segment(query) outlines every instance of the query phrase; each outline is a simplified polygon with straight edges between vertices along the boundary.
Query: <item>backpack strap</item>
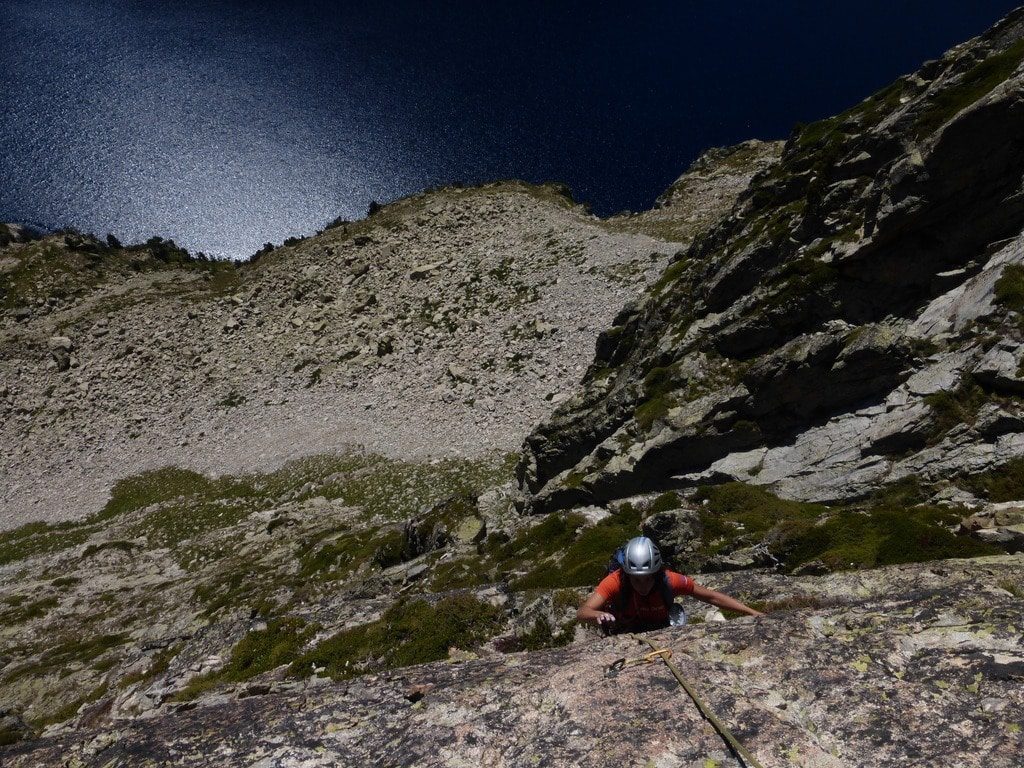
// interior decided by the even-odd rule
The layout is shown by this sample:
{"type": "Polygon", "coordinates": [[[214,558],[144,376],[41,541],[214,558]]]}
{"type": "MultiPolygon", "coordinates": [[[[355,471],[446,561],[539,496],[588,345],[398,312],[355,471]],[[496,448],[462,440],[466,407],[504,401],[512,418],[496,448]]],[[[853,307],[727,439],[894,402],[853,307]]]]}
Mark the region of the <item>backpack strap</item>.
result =
{"type": "Polygon", "coordinates": [[[670,611],[672,605],[675,597],[668,578],[667,571],[664,567],[661,571],[658,584],[664,603],[666,611],[670,611]]]}

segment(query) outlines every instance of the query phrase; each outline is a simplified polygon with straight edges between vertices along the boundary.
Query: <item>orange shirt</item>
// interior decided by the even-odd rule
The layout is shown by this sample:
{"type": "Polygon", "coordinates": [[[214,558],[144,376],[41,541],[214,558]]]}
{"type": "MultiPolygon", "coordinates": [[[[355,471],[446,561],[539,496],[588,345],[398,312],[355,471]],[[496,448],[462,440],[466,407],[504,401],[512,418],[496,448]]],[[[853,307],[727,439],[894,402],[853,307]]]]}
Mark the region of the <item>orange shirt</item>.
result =
{"type": "MultiPolygon", "coordinates": [[[[635,624],[655,625],[668,623],[668,609],[662,596],[662,591],[656,583],[647,595],[641,595],[634,589],[630,589],[629,600],[625,606],[623,615],[619,615],[619,597],[623,588],[623,580],[629,578],[620,570],[616,570],[605,577],[594,590],[605,599],[605,610],[617,615],[617,620],[628,626],[635,624]]],[[[665,574],[673,596],[692,595],[695,582],[689,577],[666,569],[665,574]]]]}

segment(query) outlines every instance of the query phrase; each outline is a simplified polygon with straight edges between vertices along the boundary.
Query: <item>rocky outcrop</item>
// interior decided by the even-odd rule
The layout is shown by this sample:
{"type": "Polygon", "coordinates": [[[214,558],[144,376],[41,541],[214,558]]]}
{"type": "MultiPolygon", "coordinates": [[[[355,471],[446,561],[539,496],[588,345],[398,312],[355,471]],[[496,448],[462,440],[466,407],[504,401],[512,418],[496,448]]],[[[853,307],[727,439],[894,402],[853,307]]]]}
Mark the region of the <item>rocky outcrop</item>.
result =
{"type": "MultiPolygon", "coordinates": [[[[812,579],[733,575],[721,586],[774,600],[775,610],[765,618],[698,624],[648,636],[659,647],[672,649],[674,662],[716,714],[763,765],[894,766],[947,764],[1009,768],[1020,762],[1023,660],[1018,604],[1024,570],[1019,557],[913,566],[812,579]]],[[[702,717],[663,664],[631,666],[611,678],[605,670],[615,659],[639,657],[650,648],[627,637],[590,640],[565,649],[430,664],[338,683],[320,677],[297,682],[273,677],[139,720],[100,720],[91,728],[0,749],[6,766],[209,765],[225,766],[434,765],[740,765],[717,733],[702,717]]]]}
{"type": "Polygon", "coordinates": [[[837,502],[865,496],[880,485],[912,475],[931,481],[989,469],[1021,454],[1024,436],[1016,426],[1022,413],[1016,361],[1021,339],[1011,271],[1024,261],[1023,147],[1024,123],[1024,12],[1017,11],[992,29],[835,117],[796,130],[784,146],[780,162],[755,177],[728,217],[673,261],[640,301],[628,304],[601,335],[582,388],[529,436],[519,478],[536,512],[604,501],[646,491],[733,479],[769,486],[786,497],[837,502]],[[976,420],[977,404],[955,430],[942,400],[977,385],[988,400],[984,419],[976,420]]]}

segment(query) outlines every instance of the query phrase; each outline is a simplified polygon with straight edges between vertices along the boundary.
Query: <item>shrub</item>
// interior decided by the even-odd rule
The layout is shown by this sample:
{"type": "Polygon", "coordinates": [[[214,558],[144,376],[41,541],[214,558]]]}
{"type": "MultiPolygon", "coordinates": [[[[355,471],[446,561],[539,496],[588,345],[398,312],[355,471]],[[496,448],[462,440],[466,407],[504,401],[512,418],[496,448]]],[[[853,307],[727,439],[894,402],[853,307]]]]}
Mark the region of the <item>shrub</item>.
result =
{"type": "Polygon", "coordinates": [[[364,673],[428,662],[446,658],[451,647],[467,649],[475,647],[494,635],[500,629],[502,617],[501,610],[470,595],[454,595],[432,605],[426,601],[400,602],[389,608],[377,622],[339,632],[296,660],[291,667],[292,674],[308,675],[316,668],[323,668],[328,676],[339,679],[364,673]]]}

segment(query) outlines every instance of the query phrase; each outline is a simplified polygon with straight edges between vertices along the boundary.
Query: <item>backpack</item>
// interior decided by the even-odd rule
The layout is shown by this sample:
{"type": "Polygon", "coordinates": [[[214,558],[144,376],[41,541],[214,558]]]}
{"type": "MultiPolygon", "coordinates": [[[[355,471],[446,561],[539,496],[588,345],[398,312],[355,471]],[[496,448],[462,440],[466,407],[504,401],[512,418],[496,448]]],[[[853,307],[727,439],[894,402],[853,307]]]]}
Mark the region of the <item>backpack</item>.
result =
{"type": "MultiPolygon", "coordinates": [[[[675,597],[667,578],[666,569],[663,565],[656,578],[655,588],[660,591],[666,610],[671,610],[675,597]]],[[[629,579],[625,577],[622,581],[622,588],[617,599],[614,612],[620,616],[624,614],[632,596],[632,586],[629,579]]],[[[609,574],[624,569],[625,553],[625,546],[621,546],[613,553],[606,570],[609,574]]]]}

